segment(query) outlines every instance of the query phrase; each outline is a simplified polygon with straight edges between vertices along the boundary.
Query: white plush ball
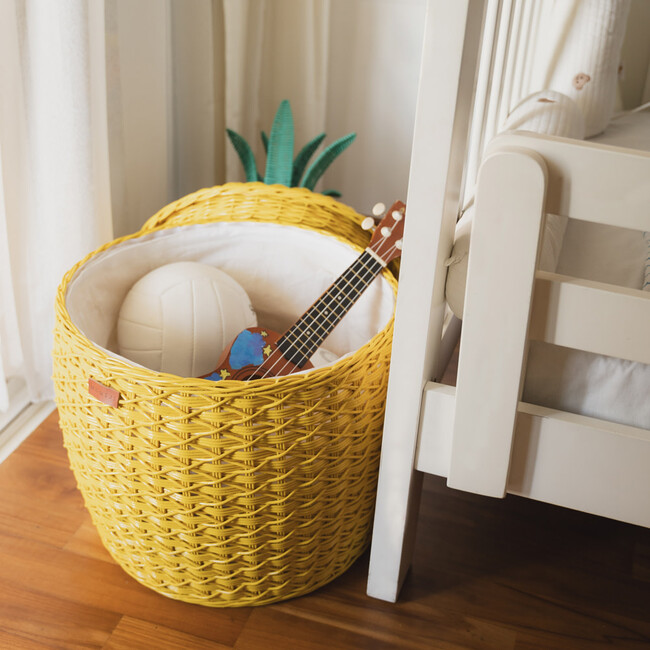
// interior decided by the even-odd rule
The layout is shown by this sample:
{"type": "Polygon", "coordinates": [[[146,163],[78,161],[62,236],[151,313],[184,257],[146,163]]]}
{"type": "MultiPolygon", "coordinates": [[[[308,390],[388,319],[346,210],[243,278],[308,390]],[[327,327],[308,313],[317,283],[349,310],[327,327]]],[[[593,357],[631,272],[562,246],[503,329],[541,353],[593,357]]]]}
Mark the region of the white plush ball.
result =
{"type": "Polygon", "coordinates": [[[257,325],[257,319],[248,296],[239,283],[222,271],[210,265],[194,262],[179,262],[162,266],[143,276],[129,291],[120,310],[117,327],[117,335],[120,354],[137,363],[153,370],[189,377],[201,376],[214,370],[223,350],[243,330],[257,325]]]}

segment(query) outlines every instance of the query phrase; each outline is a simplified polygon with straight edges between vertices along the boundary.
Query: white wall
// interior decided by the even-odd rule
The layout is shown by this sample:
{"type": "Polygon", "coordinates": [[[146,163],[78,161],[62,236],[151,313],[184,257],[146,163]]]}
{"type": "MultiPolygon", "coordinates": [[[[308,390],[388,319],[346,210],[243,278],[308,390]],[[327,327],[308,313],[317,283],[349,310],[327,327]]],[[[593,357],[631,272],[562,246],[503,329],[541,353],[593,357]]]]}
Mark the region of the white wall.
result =
{"type": "Polygon", "coordinates": [[[324,187],[333,187],[343,192],[343,200],[360,211],[368,211],[377,200],[388,204],[406,197],[423,32],[425,5],[424,0],[331,0],[331,40],[327,108],[327,133],[337,137],[351,131],[357,132],[357,139],[333,166],[326,176],[324,187]]]}

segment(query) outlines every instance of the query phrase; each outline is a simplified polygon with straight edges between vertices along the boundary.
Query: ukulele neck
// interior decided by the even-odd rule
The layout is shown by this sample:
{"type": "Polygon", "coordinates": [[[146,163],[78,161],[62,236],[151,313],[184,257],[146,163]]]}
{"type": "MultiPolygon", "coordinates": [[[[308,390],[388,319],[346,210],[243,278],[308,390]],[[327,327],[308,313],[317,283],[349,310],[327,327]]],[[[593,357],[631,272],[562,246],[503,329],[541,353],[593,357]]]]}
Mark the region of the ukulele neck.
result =
{"type": "Polygon", "coordinates": [[[311,357],[324,340],[345,315],[367,287],[386,265],[371,249],[367,248],[357,259],[280,339],[277,345],[285,358],[299,367],[303,366],[311,357]]]}

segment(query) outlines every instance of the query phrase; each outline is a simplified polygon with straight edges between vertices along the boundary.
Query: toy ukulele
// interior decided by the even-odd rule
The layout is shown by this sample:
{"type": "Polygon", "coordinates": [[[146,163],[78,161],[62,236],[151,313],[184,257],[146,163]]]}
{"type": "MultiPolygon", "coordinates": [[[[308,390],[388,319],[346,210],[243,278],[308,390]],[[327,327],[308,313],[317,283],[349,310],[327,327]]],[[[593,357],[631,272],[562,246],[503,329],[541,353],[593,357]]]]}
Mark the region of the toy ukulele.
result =
{"type": "MultiPolygon", "coordinates": [[[[203,378],[216,381],[227,379],[249,380],[261,378],[286,375],[299,370],[313,367],[309,360],[316,350],[384,267],[401,253],[405,206],[403,202],[399,201],[393,205],[374,231],[369,245],[357,259],[301,317],[295,324],[282,335],[260,327],[249,328],[240,333],[223,353],[216,370],[203,378]]],[[[361,226],[368,230],[375,222],[369,216],[361,226]]]]}

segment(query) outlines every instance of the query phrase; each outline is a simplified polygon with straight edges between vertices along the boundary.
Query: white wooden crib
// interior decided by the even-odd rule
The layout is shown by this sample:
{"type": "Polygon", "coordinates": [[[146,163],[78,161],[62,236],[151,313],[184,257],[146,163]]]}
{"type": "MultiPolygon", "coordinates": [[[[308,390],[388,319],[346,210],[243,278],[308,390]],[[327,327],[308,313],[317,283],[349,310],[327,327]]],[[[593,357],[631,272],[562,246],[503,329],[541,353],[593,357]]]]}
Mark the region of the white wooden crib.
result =
{"type": "MultiPolygon", "coordinates": [[[[430,1],[427,19],[395,329],[368,586],[369,595],[394,602],[409,564],[422,472],[448,477],[449,487],[502,498],[507,492],[650,527],[650,431],[521,402],[521,393],[530,339],[649,364],[650,360],[650,293],[536,270],[545,213],[650,231],[650,154],[585,142],[520,133],[499,136],[490,143],[479,171],[456,389],[436,382],[457,340],[459,325],[445,310],[445,261],[450,254],[466,165],[469,125],[487,111],[471,113],[482,29],[484,33],[483,55],[500,56],[491,39],[504,10],[502,5],[491,14],[483,0],[430,1]]],[[[476,87],[477,102],[486,101],[489,74],[476,87]]]]}

